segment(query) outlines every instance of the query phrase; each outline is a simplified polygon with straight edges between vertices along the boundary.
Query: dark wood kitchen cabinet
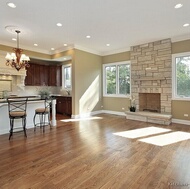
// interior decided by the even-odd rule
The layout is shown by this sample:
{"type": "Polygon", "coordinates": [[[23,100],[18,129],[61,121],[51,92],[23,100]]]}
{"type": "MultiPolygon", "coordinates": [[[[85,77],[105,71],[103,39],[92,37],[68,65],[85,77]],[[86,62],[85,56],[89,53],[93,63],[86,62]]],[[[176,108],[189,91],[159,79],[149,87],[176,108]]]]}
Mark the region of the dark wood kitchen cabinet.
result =
{"type": "Polygon", "coordinates": [[[33,85],[36,86],[40,86],[41,85],[40,78],[41,73],[40,72],[40,65],[36,64],[35,65],[33,69],[34,73],[33,71],[33,85]]]}
{"type": "Polygon", "coordinates": [[[47,65],[42,65],[31,63],[30,62],[30,67],[27,68],[27,75],[25,79],[25,85],[28,86],[45,86],[43,85],[50,86],[61,86],[62,82],[62,67],[60,64],[59,66],[55,65],[51,66],[47,65]]]}
{"type": "Polygon", "coordinates": [[[72,111],[72,97],[61,96],[57,96],[59,97],[56,97],[57,101],[56,108],[56,112],[61,114],[70,115],[71,117],[72,111]]]}
{"type": "Polygon", "coordinates": [[[48,86],[48,81],[49,77],[48,79],[49,71],[49,66],[44,65],[40,65],[40,84],[41,86],[44,85],[48,86]]]}
{"type": "Polygon", "coordinates": [[[28,86],[40,86],[41,84],[40,78],[41,74],[41,70],[40,67],[41,65],[30,63],[29,65],[31,66],[26,69],[25,85],[28,86]]]}
{"type": "Polygon", "coordinates": [[[49,86],[61,86],[62,82],[62,66],[60,65],[58,66],[49,66],[49,86]]]}
{"type": "Polygon", "coordinates": [[[71,97],[67,97],[66,99],[66,103],[65,114],[70,115],[72,115],[72,98],[71,97]]]}
{"type": "Polygon", "coordinates": [[[34,64],[30,64],[30,67],[27,67],[26,70],[25,85],[28,86],[32,86],[33,84],[33,78],[34,68],[34,64]]]}

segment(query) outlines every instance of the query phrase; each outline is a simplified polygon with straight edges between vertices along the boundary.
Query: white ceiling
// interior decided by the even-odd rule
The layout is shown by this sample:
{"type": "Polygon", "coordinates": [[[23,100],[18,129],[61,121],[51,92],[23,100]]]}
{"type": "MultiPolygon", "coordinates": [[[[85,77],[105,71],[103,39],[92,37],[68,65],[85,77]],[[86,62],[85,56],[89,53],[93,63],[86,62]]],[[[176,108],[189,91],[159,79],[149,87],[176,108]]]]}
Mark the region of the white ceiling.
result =
{"type": "Polygon", "coordinates": [[[129,50],[130,46],[137,45],[162,39],[168,38],[172,38],[172,41],[179,40],[190,39],[190,27],[183,27],[183,24],[190,23],[190,0],[9,0],[18,6],[14,9],[7,6],[7,0],[0,0],[0,44],[16,47],[16,42],[11,40],[14,36],[16,39],[16,33],[10,33],[4,28],[7,26],[13,26],[21,30],[20,39],[20,47],[26,49],[44,53],[53,54],[61,50],[66,50],[63,44],[65,43],[69,44],[67,48],[74,47],[103,55],[129,50]],[[179,9],[174,9],[174,6],[178,3],[182,3],[183,7],[179,9]],[[58,22],[62,23],[62,27],[55,26],[58,22]],[[90,35],[91,39],[87,39],[86,35],[90,35]],[[38,47],[33,46],[34,43],[38,43],[38,47]],[[56,51],[50,51],[53,46],[56,51]],[[109,48],[105,45],[109,43],[109,48]]]}

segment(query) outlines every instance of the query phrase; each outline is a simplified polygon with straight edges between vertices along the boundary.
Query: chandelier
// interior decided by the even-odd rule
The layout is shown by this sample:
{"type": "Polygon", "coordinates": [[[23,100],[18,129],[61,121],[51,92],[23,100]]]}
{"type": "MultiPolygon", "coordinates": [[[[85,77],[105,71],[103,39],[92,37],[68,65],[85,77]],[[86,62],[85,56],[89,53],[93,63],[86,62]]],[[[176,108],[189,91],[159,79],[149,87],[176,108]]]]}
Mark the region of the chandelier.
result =
{"type": "Polygon", "coordinates": [[[14,53],[9,54],[8,52],[5,58],[6,60],[6,65],[9,66],[9,65],[16,69],[18,71],[23,68],[31,66],[29,64],[30,58],[24,54],[20,54],[24,51],[23,50],[19,48],[19,35],[20,31],[19,30],[15,30],[15,31],[17,34],[17,48],[13,48],[13,49],[15,53],[14,53]]]}

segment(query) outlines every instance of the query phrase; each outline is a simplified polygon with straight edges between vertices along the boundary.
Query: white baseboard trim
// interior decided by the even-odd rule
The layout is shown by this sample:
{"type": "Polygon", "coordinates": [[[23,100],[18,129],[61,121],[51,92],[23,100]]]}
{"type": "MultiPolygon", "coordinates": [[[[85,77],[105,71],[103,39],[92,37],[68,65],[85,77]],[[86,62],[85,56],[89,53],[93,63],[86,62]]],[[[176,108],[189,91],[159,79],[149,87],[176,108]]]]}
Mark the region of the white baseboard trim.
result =
{"type": "Polygon", "coordinates": [[[172,123],[177,123],[181,124],[190,125],[190,121],[187,120],[175,119],[172,118],[172,123]]]}
{"type": "Polygon", "coordinates": [[[112,111],[108,110],[103,110],[102,114],[103,113],[112,114],[122,116],[126,116],[125,112],[112,111]]]}
{"type": "Polygon", "coordinates": [[[72,115],[71,118],[74,119],[84,118],[88,117],[99,114],[103,113],[103,110],[101,110],[97,111],[89,112],[84,114],[72,115]]]}
{"type": "Polygon", "coordinates": [[[9,133],[9,129],[4,129],[0,131],[0,135],[6,134],[9,133]]]}
{"type": "Polygon", "coordinates": [[[72,115],[71,118],[75,119],[84,118],[99,114],[104,113],[117,115],[122,116],[126,116],[125,112],[112,111],[106,110],[98,110],[100,111],[95,111],[86,113],[84,114],[72,115]]]}

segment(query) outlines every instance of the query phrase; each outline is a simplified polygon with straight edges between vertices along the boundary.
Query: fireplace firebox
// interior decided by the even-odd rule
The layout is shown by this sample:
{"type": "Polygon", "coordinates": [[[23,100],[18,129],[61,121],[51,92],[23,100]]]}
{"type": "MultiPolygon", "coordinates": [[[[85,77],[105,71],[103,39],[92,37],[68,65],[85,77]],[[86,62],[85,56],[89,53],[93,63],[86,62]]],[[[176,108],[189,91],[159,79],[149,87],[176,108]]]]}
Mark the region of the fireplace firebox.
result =
{"type": "Polygon", "coordinates": [[[161,104],[160,93],[139,93],[139,111],[157,112],[159,112],[160,114],[161,110],[161,104]]]}

